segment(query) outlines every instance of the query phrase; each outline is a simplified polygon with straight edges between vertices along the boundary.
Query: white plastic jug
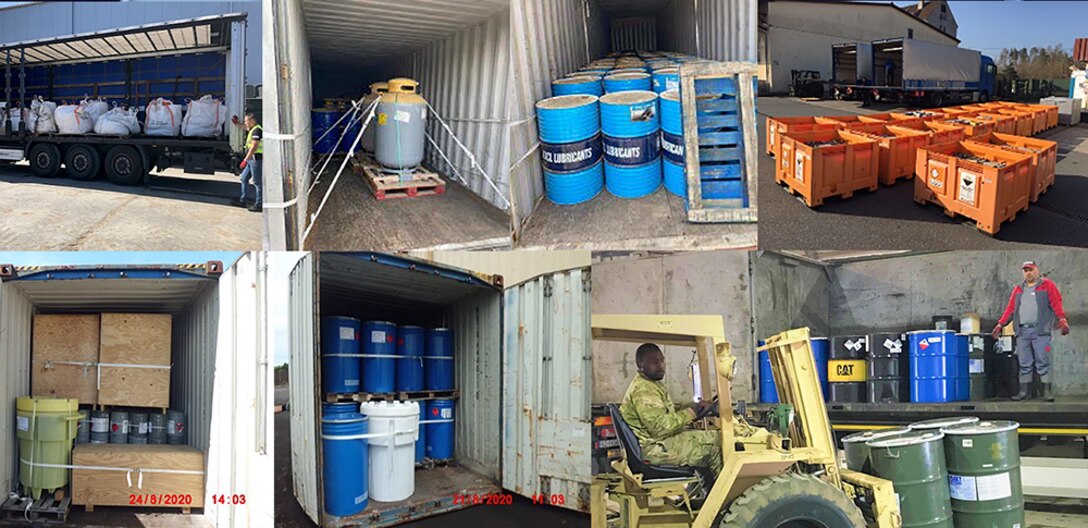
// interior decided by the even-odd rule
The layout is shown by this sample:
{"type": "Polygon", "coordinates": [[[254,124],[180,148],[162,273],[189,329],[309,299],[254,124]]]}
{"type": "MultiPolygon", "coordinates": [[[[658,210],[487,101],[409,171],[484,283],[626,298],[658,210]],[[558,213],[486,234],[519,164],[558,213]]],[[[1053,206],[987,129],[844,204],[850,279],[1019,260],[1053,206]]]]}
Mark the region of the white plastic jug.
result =
{"type": "Polygon", "coordinates": [[[417,402],[388,402],[383,401],[362,403],[361,412],[369,417],[369,481],[370,499],[381,502],[393,502],[406,499],[414,493],[415,459],[415,443],[418,439],[419,417],[419,406],[417,402]]]}

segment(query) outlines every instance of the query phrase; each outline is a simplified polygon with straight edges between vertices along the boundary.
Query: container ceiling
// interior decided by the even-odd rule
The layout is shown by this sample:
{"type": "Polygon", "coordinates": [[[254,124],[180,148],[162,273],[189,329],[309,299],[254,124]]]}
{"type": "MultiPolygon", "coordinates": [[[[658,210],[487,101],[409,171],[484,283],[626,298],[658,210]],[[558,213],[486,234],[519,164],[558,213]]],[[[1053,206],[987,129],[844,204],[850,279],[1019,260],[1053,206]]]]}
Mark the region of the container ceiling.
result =
{"type": "Polygon", "coordinates": [[[419,48],[449,35],[460,29],[482,21],[502,10],[509,8],[510,0],[345,0],[341,1],[323,0],[302,0],[312,62],[356,63],[372,63],[382,59],[390,59],[419,48]]]}
{"type": "Polygon", "coordinates": [[[20,52],[25,53],[25,60],[28,64],[41,65],[110,60],[156,55],[204,52],[228,47],[231,39],[230,23],[247,17],[242,13],[217,15],[59,37],[0,45],[0,65],[6,60],[7,50],[11,50],[11,60],[18,64],[20,52]]]}
{"type": "Polygon", "coordinates": [[[204,288],[214,286],[217,282],[211,279],[187,278],[169,279],[102,279],[17,281],[13,285],[24,293],[39,312],[66,313],[120,312],[177,313],[187,306],[204,288]]]}
{"type": "Polygon", "coordinates": [[[464,281],[437,275],[424,269],[408,269],[375,262],[352,254],[321,253],[320,257],[319,290],[322,317],[338,315],[375,320],[421,324],[428,318],[461,300],[483,291],[496,290],[479,279],[464,281]]]}
{"type": "Polygon", "coordinates": [[[595,0],[605,14],[614,18],[641,16],[656,14],[664,8],[668,6],[673,0],[595,0]]]}

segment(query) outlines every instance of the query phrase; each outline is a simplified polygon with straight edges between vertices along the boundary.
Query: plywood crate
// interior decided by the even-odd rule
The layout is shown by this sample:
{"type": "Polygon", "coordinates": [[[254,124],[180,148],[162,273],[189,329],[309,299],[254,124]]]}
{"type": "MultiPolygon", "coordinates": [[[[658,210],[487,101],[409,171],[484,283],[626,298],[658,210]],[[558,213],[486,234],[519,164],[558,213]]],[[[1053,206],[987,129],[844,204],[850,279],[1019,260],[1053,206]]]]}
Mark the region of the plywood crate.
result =
{"type": "Polygon", "coordinates": [[[97,404],[97,370],[94,364],[98,362],[99,352],[100,318],[97,314],[62,315],[57,314],[38,314],[33,317],[31,393],[35,396],[42,396],[77,399],[80,404],[97,404]],[[63,363],[85,363],[89,366],[72,365],[63,363]]]}
{"type": "Polygon", "coordinates": [[[1028,208],[1033,169],[1031,156],[975,142],[961,142],[927,146],[917,152],[914,200],[920,204],[935,203],[943,207],[949,216],[962,215],[975,220],[978,229],[991,235],[996,234],[1004,222],[1015,220],[1016,215],[1028,208]]]}
{"type": "Polygon", "coordinates": [[[146,368],[115,366],[102,366],[98,400],[98,404],[169,408],[171,349],[171,314],[159,314],[103,313],[101,317],[101,343],[99,361],[104,365],[130,365],[161,366],[161,368],[146,368]]]}
{"type": "Polygon", "coordinates": [[[96,506],[175,507],[186,509],[203,507],[205,474],[204,453],[190,446],[173,445],[91,444],[80,444],[74,448],[72,456],[73,471],[71,488],[73,504],[86,506],[89,512],[96,506]],[[132,472],[101,469],[82,469],[78,466],[132,469],[132,472]],[[155,470],[179,470],[195,473],[163,473],[155,470]],[[134,495],[140,499],[133,501],[134,495]]]}

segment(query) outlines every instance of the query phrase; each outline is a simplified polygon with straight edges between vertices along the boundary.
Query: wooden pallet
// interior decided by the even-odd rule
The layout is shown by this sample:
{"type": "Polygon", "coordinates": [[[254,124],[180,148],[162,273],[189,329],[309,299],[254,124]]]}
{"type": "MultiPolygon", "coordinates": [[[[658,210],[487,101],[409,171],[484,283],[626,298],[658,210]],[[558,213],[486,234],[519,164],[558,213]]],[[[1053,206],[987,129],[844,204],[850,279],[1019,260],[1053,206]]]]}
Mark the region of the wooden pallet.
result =
{"type": "Polygon", "coordinates": [[[385,173],[380,166],[369,157],[357,157],[352,160],[353,170],[362,177],[378,200],[441,195],[445,193],[446,183],[440,176],[435,173],[418,169],[407,175],[385,173]]]}
{"type": "Polygon", "coordinates": [[[455,389],[454,390],[438,391],[403,391],[388,393],[327,393],[324,400],[328,403],[347,402],[390,401],[398,401],[444,399],[455,399],[459,398],[459,390],[455,389]]]}
{"type": "Polygon", "coordinates": [[[67,516],[71,506],[71,497],[64,496],[63,490],[59,490],[54,494],[47,494],[35,501],[29,498],[8,498],[0,507],[0,521],[10,522],[39,525],[62,525],[66,523],[67,516]]]}

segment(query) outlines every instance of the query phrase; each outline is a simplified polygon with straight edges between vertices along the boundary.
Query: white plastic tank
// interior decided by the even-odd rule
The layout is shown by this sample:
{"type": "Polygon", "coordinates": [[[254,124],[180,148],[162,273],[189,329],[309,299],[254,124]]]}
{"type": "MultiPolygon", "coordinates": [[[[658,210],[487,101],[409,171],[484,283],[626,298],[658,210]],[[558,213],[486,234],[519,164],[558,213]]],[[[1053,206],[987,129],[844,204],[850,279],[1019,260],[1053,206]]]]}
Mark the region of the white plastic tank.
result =
{"type": "MultiPolygon", "coordinates": [[[[361,143],[364,152],[373,153],[376,147],[377,109],[375,109],[375,117],[364,131],[361,143]]],[[[364,112],[375,100],[379,99],[381,95],[389,91],[389,84],[386,82],[378,82],[370,84],[370,93],[363,99],[362,108],[364,112]]],[[[360,118],[361,122],[365,122],[366,117],[365,114],[360,118]]]]}
{"type": "Polygon", "coordinates": [[[375,158],[377,162],[390,172],[408,172],[419,166],[423,159],[425,140],[425,130],[427,114],[427,103],[418,93],[418,82],[404,78],[396,78],[388,81],[388,92],[380,96],[376,117],[377,123],[376,133],[375,158]]]}
{"type": "Polygon", "coordinates": [[[370,424],[369,435],[369,479],[370,499],[381,502],[393,502],[406,499],[414,493],[415,459],[415,443],[418,439],[419,421],[420,412],[418,403],[413,401],[405,402],[380,402],[364,402],[361,407],[361,412],[368,416],[370,424]]]}

